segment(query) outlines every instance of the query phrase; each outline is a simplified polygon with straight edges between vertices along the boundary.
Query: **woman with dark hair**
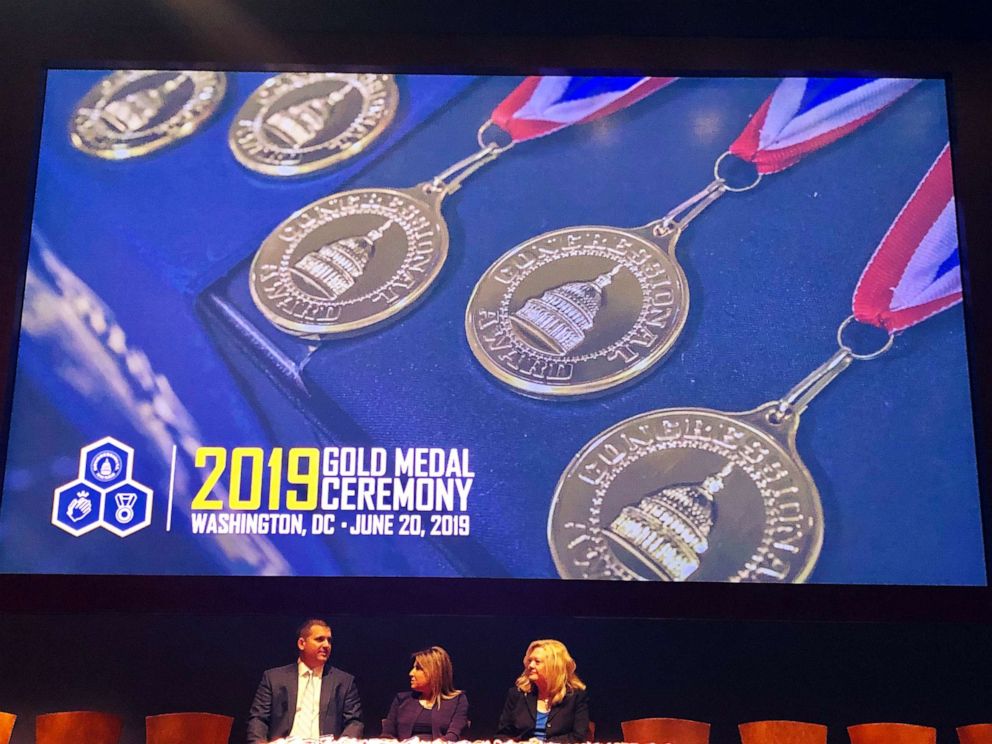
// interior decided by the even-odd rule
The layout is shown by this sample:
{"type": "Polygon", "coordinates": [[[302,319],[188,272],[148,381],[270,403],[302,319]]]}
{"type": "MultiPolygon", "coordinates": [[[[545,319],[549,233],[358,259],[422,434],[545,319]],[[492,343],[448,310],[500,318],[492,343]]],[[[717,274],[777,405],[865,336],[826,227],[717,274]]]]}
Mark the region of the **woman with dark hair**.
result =
{"type": "Polygon", "coordinates": [[[523,660],[524,667],[513,688],[509,690],[498,725],[497,738],[509,738],[519,740],[533,739],[551,742],[586,742],[589,738],[590,717],[586,686],[576,674],[576,664],[564,644],[556,639],[534,640],[529,646],[523,660]]]}
{"type": "Polygon", "coordinates": [[[415,737],[425,740],[460,741],[468,724],[468,702],[465,693],[454,688],[452,662],[447,652],[439,646],[432,647],[412,654],[413,664],[410,670],[410,691],[398,693],[392,702],[387,718],[383,719],[382,737],[404,740],[415,737]]]}

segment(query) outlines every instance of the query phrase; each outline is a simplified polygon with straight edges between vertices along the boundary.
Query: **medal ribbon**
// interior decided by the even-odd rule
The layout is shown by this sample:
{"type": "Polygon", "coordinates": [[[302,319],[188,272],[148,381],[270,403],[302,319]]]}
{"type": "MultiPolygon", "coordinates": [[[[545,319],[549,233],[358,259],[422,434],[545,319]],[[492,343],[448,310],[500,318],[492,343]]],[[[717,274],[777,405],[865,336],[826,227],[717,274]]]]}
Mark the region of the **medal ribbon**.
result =
{"type": "Polygon", "coordinates": [[[884,328],[891,334],[906,329],[961,301],[962,293],[958,240],[949,146],[945,146],[940,154],[888,230],[862,273],[854,293],[852,305],[854,316],[858,321],[884,328]]]}
{"type": "Polygon", "coordinates": [[[609,115],[634,103],[677,80],[673,77],[625,77],[529,76],[494,109],[491,118],[494,123],[509,134],[515,143],[544,136],[572,125],[589,122],[609,115]]]}
{"type": "Polygon", "coordinates": [[[793,165],[805,156],[843,137],[869,121],[921,81],[914,79],[874,78],[785,78],[765,101],[729,149],[732,154],[755,165],[759,174],[775,173],[793,165]]]}

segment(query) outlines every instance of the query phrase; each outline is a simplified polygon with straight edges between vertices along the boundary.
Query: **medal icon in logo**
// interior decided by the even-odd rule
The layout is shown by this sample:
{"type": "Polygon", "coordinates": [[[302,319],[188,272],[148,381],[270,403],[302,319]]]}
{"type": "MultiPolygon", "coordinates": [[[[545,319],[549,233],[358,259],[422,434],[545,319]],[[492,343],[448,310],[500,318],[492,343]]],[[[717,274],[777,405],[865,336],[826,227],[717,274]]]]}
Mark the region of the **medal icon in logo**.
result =
{"type": "Polygon", "coordinates": [[[120,492],[115,495],[115,503],[117,507],[115,514],[115,520],[121,524],[126,524],[131,522],[135,517],[134,506],[138,497],[136,493],[130,492],[120,492]]]}
{"type": "Polygon", "coordinates": [[[399,91],[393,75],[340,73],[283,73],[270,78],[255,90],[236,115],[229,131],[228,144],[236,159],[248,169],[270,176],[295,176],[313,173],[355,156],[369,147],[393,121],[399,104],[399,91]]]}
{"type": "Polygon", "coordinates": [[[90,155],[111,160],[119,160],[141,156],[157,150],[194,133],[216,112],[226,92],[226,78],[223,72],[158,70],[118,70],[105,77],[87,93],[79,103],[70,122],[70,139],[76,148],[90,155]]]}

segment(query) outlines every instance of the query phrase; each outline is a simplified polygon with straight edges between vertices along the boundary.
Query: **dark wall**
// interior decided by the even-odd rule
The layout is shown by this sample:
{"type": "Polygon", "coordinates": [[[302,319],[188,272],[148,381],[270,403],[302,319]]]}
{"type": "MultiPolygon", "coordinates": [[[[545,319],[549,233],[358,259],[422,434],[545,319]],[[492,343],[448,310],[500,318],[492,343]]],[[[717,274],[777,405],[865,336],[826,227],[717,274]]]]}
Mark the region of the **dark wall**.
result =
{"type": "MultiPolygon", "coordinates": [[[[376,734],[393,694],[406,686],[410,651],[435,643],[446,646],[454,659],[457,683],[471,698],[472,737],[492,736],[504,695],[521,669],[521,657],[530,639],[553,636],[567,643],[592,694],[599,740],[620,740],[620,720],[649,716],[676,716],[712,722],[712,744],[737,743],[736,723],[751,720],[784,718],[828,724],[831,744],[847,742],[845,727],[855,723],[892,720],[938,726],[940,744],[955,743],[954,726],[992,719],[992,691],[988,682],[992,659],[992,636],[984,626],[968,624],[802,623],[683,620],[556,618],[541,616],[540,609],[513,617],[394,615],[332,617],[335,643],[331,662],[358,675],[368,733],[376,734]]],[[[31,744],[35,714],[60,710],[95,709],[114,712],[125,718],[124,744],[142,743],[144,715],[198,709],[236,717],[232,742],[243,742],[246,713],[262,670],[295,660],[294,629],[300,618],[276,614],[157,614],[133,613],[15,614],[0,618],[0,708],[19,714],[12,744],[31,744]]]]}

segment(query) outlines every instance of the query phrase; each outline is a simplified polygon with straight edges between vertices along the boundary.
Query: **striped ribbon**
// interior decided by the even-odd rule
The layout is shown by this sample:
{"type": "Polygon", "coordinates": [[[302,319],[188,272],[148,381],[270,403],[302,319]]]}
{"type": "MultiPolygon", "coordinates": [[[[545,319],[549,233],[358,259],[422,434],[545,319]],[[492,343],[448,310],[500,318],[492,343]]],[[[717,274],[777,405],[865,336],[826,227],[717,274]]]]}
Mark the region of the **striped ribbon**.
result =
{"type": "Polygon", "coordinates": [[[962,289],[958,240],[949,145],[945,147],[889,228],[867,265],[854,292],[852,305],[855,318],[861,322],[881,327],[892,333],[906,329],[961,301],[962,289]]]}
{"type": "Polygon", "coordinates": [[[493,122],[509,134],[515,143],[544,136],[575,124],[585,123],[607,116],[636,102],[677,79],[672,77],[586,77],[564,76],[529,76],[494,109],[491,117],[493,122]]]}
{"type": "Polygon", "coordinates": [[[807,154],[817,150],[852,132],[873,118],[921,81],[914,79],[870,78],[785,78],[762,105],[730,148],[732,154],[755,165],[760,174],[774,173],[792,166],[807,154]]]}

